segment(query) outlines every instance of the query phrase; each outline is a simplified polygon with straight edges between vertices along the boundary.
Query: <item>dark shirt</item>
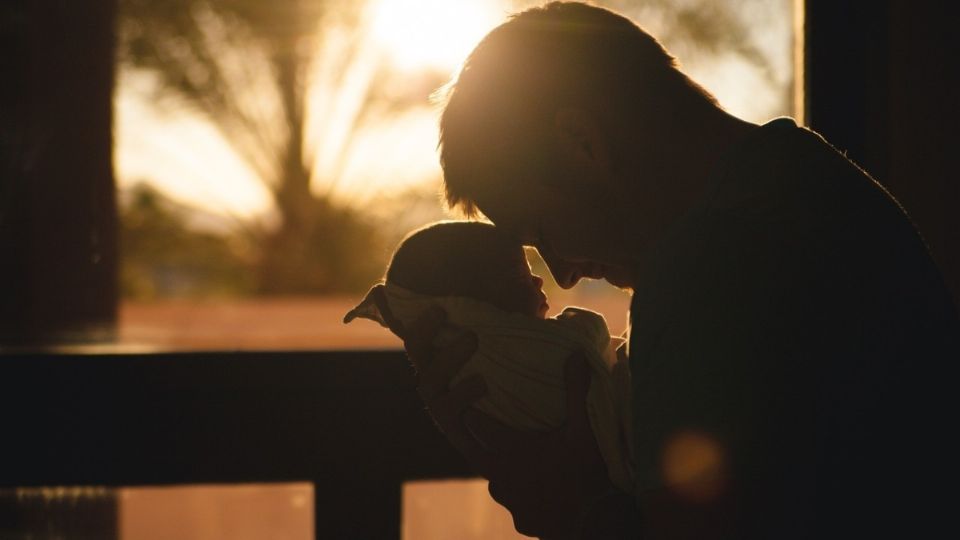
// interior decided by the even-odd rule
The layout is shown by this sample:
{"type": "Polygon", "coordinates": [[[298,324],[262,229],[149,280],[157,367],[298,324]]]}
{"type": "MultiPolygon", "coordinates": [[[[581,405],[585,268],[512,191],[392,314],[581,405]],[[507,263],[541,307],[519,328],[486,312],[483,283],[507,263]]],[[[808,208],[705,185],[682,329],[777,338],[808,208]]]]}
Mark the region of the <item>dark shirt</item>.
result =
{"type": "Polygon", "coordinates": [[[959,358],[957,310],[917,231],[893,197],[815,133],[796,126],[791,119],[778,119],[759,128],[727,154],[716,173],[712,192],[676,226],[650,255],[639,274],[631,308],[630,356],[639,501],[663,489],[698,506],[721,508],[724,516],[716,537],[755,538],[879,537],[924,526],[917,516],[929,514],[940,501],[931,489],[936,484],[952,414],[956,412],[947,399],[946,373],[959,358]]]}

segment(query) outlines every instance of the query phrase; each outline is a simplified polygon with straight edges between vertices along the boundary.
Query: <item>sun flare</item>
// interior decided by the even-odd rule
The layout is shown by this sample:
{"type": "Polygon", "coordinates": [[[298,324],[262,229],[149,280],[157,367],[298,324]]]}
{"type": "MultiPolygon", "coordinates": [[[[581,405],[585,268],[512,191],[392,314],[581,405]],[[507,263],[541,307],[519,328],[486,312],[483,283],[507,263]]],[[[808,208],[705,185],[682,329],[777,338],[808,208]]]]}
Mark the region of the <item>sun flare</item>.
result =
{"type": "Polygon", "coordinates": [[[384,48],[392,62],[398,68],[407,70],[428,69],[454,69],[467,55],[485,34],[504,19],[508,10],[498,1],[468,0],[376,0],[374,4],[373,38],[384,48]]]}

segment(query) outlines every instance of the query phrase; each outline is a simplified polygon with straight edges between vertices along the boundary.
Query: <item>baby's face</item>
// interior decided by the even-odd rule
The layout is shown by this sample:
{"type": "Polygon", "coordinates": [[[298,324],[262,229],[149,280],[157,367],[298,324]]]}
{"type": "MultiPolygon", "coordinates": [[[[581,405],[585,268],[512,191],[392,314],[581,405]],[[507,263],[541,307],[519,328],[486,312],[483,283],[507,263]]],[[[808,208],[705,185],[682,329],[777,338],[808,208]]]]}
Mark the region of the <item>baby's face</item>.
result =
{"type": "Polygon", "coordinates": [[[518,248],[515,254],[507,260],[492,262],[485,273],[487,277],[486,282],[486,296],[489,301],[504,311],[520,313],[536,317],[541,319],[545,318],[549,307],[546,296],[542,290],[543,280],[537,275],[533,274],[522,248],[518,248]]]}

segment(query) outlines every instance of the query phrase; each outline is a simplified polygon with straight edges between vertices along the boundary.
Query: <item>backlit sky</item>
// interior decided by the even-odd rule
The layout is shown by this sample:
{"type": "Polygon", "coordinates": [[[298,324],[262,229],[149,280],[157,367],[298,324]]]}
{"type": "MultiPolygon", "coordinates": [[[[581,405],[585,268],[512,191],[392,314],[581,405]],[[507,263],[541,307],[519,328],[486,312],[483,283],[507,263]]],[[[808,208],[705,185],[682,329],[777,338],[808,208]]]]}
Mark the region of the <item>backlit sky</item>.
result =
{"type": "MultiPolygon", "coordinates": [[[[120,187],[145,179],[179,200],[217,214],[246,217],[268,213],[271,204],[267,189],[203,118],[187,111],[160,110],[146,96],[152,81],[148,74],[124,72],[119,75],[115,103],[115,164],[120,187]]],[[[497,0],[372,0],[367,20],[367,45],[359,61],[372,63],[374,58],[386,59],[396,71],[414,74],[430,68],[451,74],[485,33],[504,20],[507,13],[538,2],[497,0]]],[[[374,196],[440,178],[435,148],[437,112],[427,102],[362,131],[348,150],[335,143],[349,127],[346,119],[333,114],[322,124],[323,134],[312,124],[308,138],[327,141],[315,156],[320,175],[332,166],[336,153],[346,152],[346,162],[333,194],[344,200],[360,203],[374,196]]],[[[729,111],[750,121],[761,122],[778,115],[791,114],[785,90],[792,74],[790,0],[742,0],[738,5],[749,13],[752,38],[773,67],[773,81],[732,52],[704,53],[666,43],[694,79],[712,91],[729,111]]],[[[626,13],[656,36],[667,21],[639,8],[626,13]]],[[[340,90],[337,105],[348,110],[351,88],[340,90]]],[[[313,91],[317,103],[330,103],[325,88],[319,87],[313,91]]],[[[313,189],[320,191],[331,188],[316,181],[313,189]]],[[[366,72],[361,64],[356,72],[361,80],[366,72]]]]}

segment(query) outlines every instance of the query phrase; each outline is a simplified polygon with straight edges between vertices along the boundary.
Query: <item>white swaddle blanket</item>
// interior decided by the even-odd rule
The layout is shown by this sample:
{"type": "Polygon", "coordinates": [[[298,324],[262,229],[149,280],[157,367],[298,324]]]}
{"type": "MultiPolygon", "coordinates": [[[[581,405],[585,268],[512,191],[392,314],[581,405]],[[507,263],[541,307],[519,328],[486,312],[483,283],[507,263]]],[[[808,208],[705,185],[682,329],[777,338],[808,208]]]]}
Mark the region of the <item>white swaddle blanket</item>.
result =
{"type": "MultiPolygon", "coordinates": [[[[630,447],[632,442],[630,417],[629,372],[625,358],[618,361],[617,349],[625,340],[610,336],[605,320],[601,314],[579,308],[567,308],[557,317],[544,320],[522,314],[505,312],[488,303],[464,297],[431,297],[418,294],[392,284],[374,286],[363,301],[344,318],[345,323],[359,317],[373,320],[388,328],[387,320],[394,318],[407,328],[432,304],[444,308],[450,325],[471,330],[478,336],[478,349],[453,380],[451,385],[473,374],[480,374],[486,382],[487,394],[475,404],[478,409],[509,426],[523,430],[546,431],[562,427],[566,415],[564,370],[565,362],[574,352],[583,351],[594,373],[586,401],[587,413],[609,476],[615,486],[627,493],[633,493],[633,470],[630,447]],[[381,293],[392,315],[384,317],[376,300],[381,293]]],[[[441,342],[453,336],[443,333],[437,339],[441,342]]]]}

